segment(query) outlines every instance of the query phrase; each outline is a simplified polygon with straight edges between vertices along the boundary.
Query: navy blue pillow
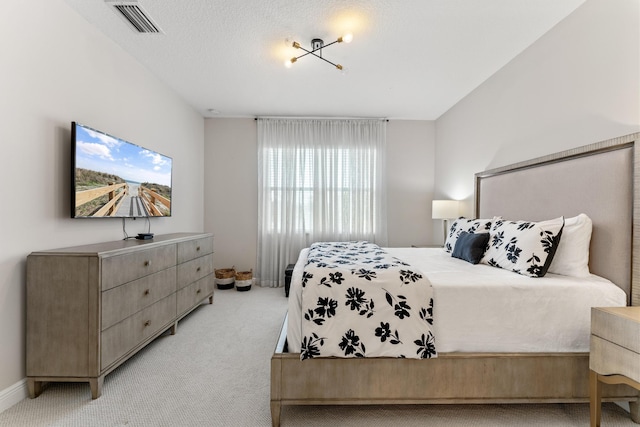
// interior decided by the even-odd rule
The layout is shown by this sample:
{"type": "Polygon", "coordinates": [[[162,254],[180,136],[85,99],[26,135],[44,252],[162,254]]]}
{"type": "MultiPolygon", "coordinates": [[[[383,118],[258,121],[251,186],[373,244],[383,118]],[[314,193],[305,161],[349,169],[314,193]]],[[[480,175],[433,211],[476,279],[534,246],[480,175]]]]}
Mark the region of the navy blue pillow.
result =
{"type": "Polygon", "coordinates": [[[489,239],[489,233],[469,233],[463,230],[460,234],[456,242],[452,253],[452,257],[458,258],[477,265],[482,258],[487,247],[489,239]]]}

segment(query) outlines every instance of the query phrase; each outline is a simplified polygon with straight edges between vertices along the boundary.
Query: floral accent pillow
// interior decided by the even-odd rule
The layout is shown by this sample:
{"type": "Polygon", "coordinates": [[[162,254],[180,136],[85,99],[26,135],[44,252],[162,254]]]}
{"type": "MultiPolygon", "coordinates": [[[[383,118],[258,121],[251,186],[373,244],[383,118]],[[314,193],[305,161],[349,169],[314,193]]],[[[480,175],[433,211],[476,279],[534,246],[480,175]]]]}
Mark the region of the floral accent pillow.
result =
{"type": "Polygon", "coordinates": [[[463,231],[472,234],[482,232],[488,232],[491,228],[493,221],[499,219],[499,217],[495,217],[492,219],[469,219],[462,217],[460,217],[453,222],[446,237],[446,241],[443,249],[450,254],[453,250],[458,239],[458,238],[463,231]]]}
{"type": "Polygon", "coordinates": [[[480,263],[513,271],[522,275],[533,277],[543,277],[547,272],[559,243],[564,225],[564,217],[540,222],[496,220],[491,227],[488,247],[480,263]]]}

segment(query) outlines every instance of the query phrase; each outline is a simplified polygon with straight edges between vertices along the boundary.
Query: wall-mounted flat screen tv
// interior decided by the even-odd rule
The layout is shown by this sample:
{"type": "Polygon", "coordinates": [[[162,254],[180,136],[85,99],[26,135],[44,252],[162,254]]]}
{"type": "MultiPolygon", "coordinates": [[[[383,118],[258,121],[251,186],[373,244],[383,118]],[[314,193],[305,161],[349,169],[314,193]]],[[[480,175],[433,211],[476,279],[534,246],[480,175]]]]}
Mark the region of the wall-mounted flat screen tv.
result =
{"type": "Polygon", "coordinates": [[[165,217],[171,216],[172,176],[172,158],[131,143],[72,121],[71,155],[72,173],[71,218],[96,218],[113,217],[120,218],[165,217]]]}

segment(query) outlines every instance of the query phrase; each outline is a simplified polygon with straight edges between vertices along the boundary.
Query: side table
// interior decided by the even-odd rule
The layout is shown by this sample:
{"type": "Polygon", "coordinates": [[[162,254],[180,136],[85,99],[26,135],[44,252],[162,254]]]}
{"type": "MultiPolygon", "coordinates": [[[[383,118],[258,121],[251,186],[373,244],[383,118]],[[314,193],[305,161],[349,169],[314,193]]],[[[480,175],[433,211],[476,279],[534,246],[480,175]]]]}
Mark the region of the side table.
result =
{"type": "Polygon", "coordinates": [[[590,372],[590,415],[592,427],[600,426],[601,412],[601,383],[614,384],[626,384],[639,391],[638,399],[629,403],[632,421],[640,424],[640,307],[601,307],[591,309],[590,372]]]}

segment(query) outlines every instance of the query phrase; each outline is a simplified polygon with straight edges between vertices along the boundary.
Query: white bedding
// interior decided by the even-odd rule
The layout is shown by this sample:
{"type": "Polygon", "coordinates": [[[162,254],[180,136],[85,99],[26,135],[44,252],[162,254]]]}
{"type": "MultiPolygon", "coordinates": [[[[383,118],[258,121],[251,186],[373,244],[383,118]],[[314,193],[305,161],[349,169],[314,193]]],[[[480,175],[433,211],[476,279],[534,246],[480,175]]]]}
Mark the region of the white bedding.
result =
{"type": "MultiPolygon", "coordinates": [[[[626,306],[626,293],[606,279],[594,275],[584,278],[578,278],[549,274],[542,278],[532,278],[483,264],[474,265],[452,257],[441,248],[385,248],[392,255],[420,269],[431,282],[434,289],[434,334],[438,353],[455,352],[588,352],[590,333],[590,308],[598,306],[626,306]]],[[[296,353],[300,352],[301,332],[301,277],[308,250],[304,249],[300,254],[292,275],[289,302],[287,340],[289,352],[296,353]]]]}

